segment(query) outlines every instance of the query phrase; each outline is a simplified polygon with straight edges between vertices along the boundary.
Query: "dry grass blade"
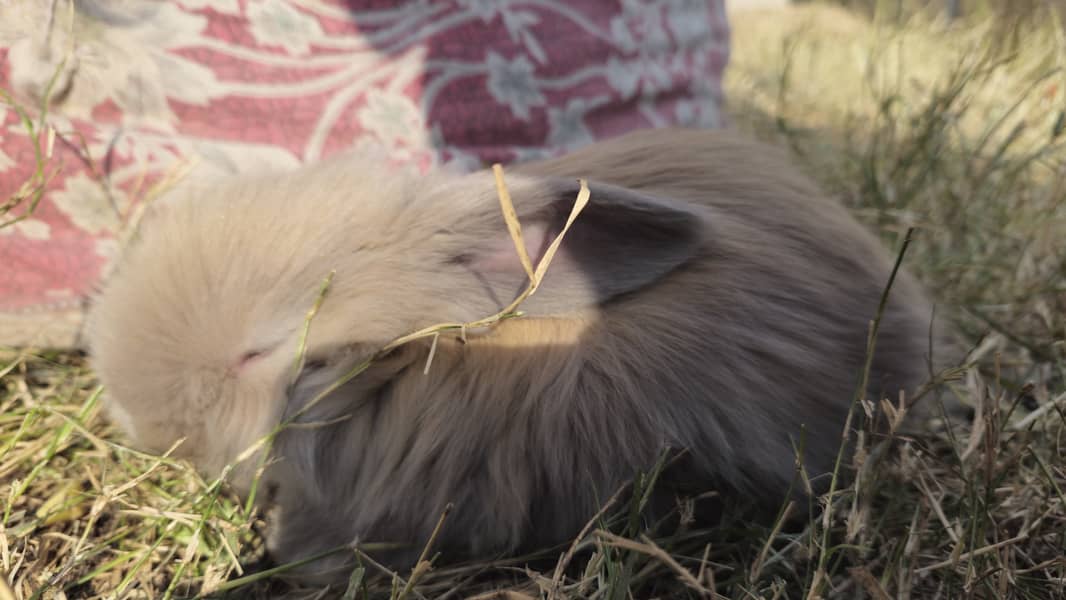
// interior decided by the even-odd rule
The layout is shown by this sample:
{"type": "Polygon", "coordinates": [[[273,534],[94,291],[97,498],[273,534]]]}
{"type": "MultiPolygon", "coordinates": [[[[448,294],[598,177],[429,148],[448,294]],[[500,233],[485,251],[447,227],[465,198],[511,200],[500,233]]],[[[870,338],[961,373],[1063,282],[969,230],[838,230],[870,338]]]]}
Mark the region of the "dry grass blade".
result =
{"type": "Polygon", "coordinates": [[[681,565],[674,557],[657,545],[645,535],[641,535],[641,541],[639,542],[600,530],[596,535],[611,546],[637,552],[655,558],[673,570],[687,586],[696,591],[702,596],[709,597],[713,594],[712,590],[707,589],[695,576],[681,565]]]}
{"type": "Polygon", "coordinates": [[[536,281],[531,259],[528,254],[517,215],[508,189],[504,180],[502,165],[497,163],[491,167],[495,178],[497,193],[504,219],[522,265],[530,281],[536,281]]]}
{"type": "MultiPolygon", "coordinates": [[[[356,546],[354,550],[359,559],[365,563],[370,565],[382,573],[388,575],[395,584],[401,584],[406,587],[407,581],[395,572],[375,560],[370,556],[361,548],[356,546]]],[[[425,596],[420,592],[412,587],[408,592],[422,600],[427,600],[425,596]]],[[[390,599],[395,597],[398,591],[397,589],[393,589],[389,595],[390,599]]]]}
{"type": "Polygon", "coordinates": [[[440,516],[416,563],[412,573],[396,600],[402,600],[413,591],[414,586],[421,577],[431,566],[432,561],[428,560],[430,551],[442,529],[444,523],[454,506],[450,502],[440,516]]]}
{"type": "Polygon", "coordinates": [[[8,582],[7,574],[4,571],[0,570],[0,600],[17,600],[15,595],[8,582]]]}
{"type": "Polygon", "coordinates": [[[580,190],[561,232],[555,238],[546,250],[544,255],[534,270],[526,248],[520,223],[509,192],[504,180],[502,164],[494,164],[492,168],[495,178],[502,213],[517,253],[530,281],[530,288],[511,304],[506,312],[510,312],[516,309],[522,300],[536,292],[565,235],[589,201],[590,191],[585,180],[580,180],[580,190]]]}
{"type": "Polygon", "coordinates": [[[998,549],[1016,544],[1026,540],[1030,536],[1026,533],[1014,537],[997,543],[988,545],[973,551],[962,553],[956,557],[929,565],[916,570],[916,574],[924,574],[929,572],[935,570],[956,565],[959,561],[964,561],[993,552],[998,549]]]}
{"type": "Polygon", "coordinates": [[[829,558],[829,537],[832,530],[831,525],[841,467],[848,441],[851,434],[852,422],[856,409],[862,402],[866,396],[881,321],[891,291],[911,241],[914,227],[907,229],[886,284],[883,290],[873,319],[871,323],[867,342],[864,363],[857,386],[848,411],[843,430],[840,450],[837,454],[829,489],[825,496],[822,518],[822,535],[816,572],[807,595],[809,600],[819,597],[826,578],[826,568],[829,558]]]}
{"type": "Polygon", "coordinates": [[[0,202],[0,218],[29,199],[28,204],[22,214],[0,223],[0,230],[14,225],[32,216],[43,198],[47,184],[61,171],[61,166],[48,171],[54,145],[55,130],[46,121],[54,86],[63,70],[67,59],[63,58],[56,67],[45,89],[39,108],[39,117],[35,124],[25,108],[11,96],[7,90],[0,88],[0,102],[8,105],[14,110],[32,143],[34,159],[34,171],[14,194],[0,202]],[[42,133],[46,138],[41,139],[42,133]]]}
{"type": "Polygon", "coordinates": [[[1015,431],[1021,431],[1027,429],[1032,425],[1045,416],[1060,408],[1061,406],[1066,405],[1066,393],[1063,393],[1052,400],[1044,404],[1021,419],[1011,425],[1009,428],[1015,431]]]}
{"type": "Polygon", "coordinates": [[[593,517],[589,519],[558,562],[553,573],[548,594],[548,600],[553,600],[557,594],[566,568],[570,563],[580,544],[592,529],[611,507],[615,505],[623,493],[629,488],[628,484],[616,491],[593,517]]]}
{"type": "Polygon", "coordinates": [[[564,237],[580,214],[586,206],[590,198],[590,191],[585,180],[581,180],[579,192],[572,209],[563,228],[557,237],[552,242],[547,249],[544,256],[537,266],[533,279],[533,286],[529,293],[533,294],[539,286],[564,237]]]}
{"type": "Polygon", "coordinates": [[[321,285],[318,293],[312,306],[305,317],[304,324],[299,337],[292,378],[294,380],[298,377],[305,364],[307,339],[310,329],[313,320],[319,311],[332,284],[332,282],[336,274],[336,270],[332,270],[324,279],[321,285]]]}
{"type": "Polygon", "coordinates": [[[891,600],[891,596],[886,592],[878,580],[864,567],[854,567],[849,569],[849,572],[852,576],[862,587],[873,600],[891,600]]]}
{"type": "Polygon", "coordinates": [[[763,566],[773,543],[777,538],[783,525],[791,516],[795,505],[795,501],[790,501],[785,507],[780,516],[776,521],[772,530],[750,569],[749,582],[757,582],[760,578],[763,566]]]}

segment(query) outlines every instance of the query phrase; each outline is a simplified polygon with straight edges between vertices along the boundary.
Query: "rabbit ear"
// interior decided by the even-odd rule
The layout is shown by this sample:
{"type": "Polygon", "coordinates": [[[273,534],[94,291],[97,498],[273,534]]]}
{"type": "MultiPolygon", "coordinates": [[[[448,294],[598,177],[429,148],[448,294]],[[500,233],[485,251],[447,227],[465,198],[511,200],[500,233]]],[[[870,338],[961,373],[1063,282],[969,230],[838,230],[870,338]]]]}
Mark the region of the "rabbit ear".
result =
{"type": "MultiPolygon", "coordinates": [[[[688,260],[699,250],[707,225],[704,217],[691,206],[606,184],[589,182],[590,200],[566,234],[537,292],[522,304],[526,312],[546,314],[569,312],[604,302],[652,283],[688,260]]],[[[509,185],[520,220],[527,251],[535,268],[552,242],[564,228],[580,189],[579,182],[553,178],[523,178],[509,185]]],[[[453,261],[470,269],[483,287],[488,287],[498,305],[505,305],[526,287],[528,278],[519,258],[514,243],[500,217],[489,232],[469,250],[453,256],[453,261]]]]}

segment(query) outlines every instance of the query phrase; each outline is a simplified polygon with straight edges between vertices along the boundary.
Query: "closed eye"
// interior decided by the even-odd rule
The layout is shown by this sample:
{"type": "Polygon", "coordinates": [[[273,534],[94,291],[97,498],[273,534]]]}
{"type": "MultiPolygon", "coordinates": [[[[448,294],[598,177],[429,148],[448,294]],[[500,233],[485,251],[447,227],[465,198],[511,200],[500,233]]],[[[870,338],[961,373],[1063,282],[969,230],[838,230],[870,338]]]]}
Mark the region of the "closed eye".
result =
{"type": "Polygon", "coordinates": [[[307,358],[305,361],[301,370],[304,372],[313,372],[325,368],[328,364],[327,360],[323,358],[307,358]]]}
{"type": "Polygon", "coordinates": [[[260,349],[246,352],[239,357],[236,363],[236,370],[241,372],[270,353],[272,349],[260,349]]]}

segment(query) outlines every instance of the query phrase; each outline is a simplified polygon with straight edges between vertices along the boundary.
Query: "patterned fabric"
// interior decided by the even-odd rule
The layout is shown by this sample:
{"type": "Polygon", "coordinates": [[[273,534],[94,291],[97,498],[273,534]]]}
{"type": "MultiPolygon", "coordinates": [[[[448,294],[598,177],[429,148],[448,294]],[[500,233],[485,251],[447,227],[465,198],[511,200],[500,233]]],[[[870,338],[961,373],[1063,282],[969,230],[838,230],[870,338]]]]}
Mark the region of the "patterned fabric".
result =
{"type": "MultiPolygon", "coordinates": [[[[719,126],[720,83],[730,47],[723,0],[178,0],[0,0],[0,88],[11,92],[33,121],[46,93],[53,101],[38,139],[45,161],[46,190],[32,215],[0,231],[0,344],[74,345],[84,301],[116,252],[120,234],[139,203],[178,178],[288,168],[353,147],[384,148],[392,158],[426,168],[447,163],[466,170],[491,162],[522,160],[557,153],[634,129],[678,124],[707,127],[719,126]]],[[[0,102],[0,203],[15,194],[36,169],[34,141],[15,109],[0,102]]],[[[32,196],[0,218],[0,223],[25,213],[32,196]]]]}

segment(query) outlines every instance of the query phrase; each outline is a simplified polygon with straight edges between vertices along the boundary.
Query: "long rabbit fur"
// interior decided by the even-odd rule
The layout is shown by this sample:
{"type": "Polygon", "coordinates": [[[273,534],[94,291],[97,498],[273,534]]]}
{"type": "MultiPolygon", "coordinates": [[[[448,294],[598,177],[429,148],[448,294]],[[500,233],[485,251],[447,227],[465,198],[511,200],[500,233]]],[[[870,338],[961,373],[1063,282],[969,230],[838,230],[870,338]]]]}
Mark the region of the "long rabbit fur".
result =
{"type": "MultiPolygon", "coordinates": [[[[428,369],[429,338],[403,346],[299,416],[312,425],[281,432],[260,485],[278,512],[268,544],[279,560],[297,559],[354,539],[412,544],[381,559],[408,567],[448,503],[455,505],[437,542],[456,556],[483,557],[538,547],[572,537],[607,497],[637,473],[650,468],[665,445],[688,451],[680,479],[779,503],[796,473],[796,447],[817,488],[834,465],[846,413],[862,370],[869,327],[891,269],[893,257],[837,203],[828,199],[776,149],[723,131],[657,130],[629,134],[558,158],[508,168],[507,179],[534,263],[561,227],[578,193],[577,178],[589,178],[591,201],[567,234],[540,290],[521,306],[526,315],[484,330],[440,337],[428,369]]],[[[347,155],[289,172],[191,185],[153,210],[94,303],[87,329],[93,363],[107,390],[110,413],[138,447],[159,452],[185,437],[176,453],[213,475],[344,373],[396,337],[436,323],[473,321],[501,310],[522,290],[527,280],[503,221],[491,173],[415,175],[389,168],[379,161],[347,155]],[[330,271],[336,274],[309,329],[304,368],[295,376],[295,356],[307,315],[330,271]]],[[[913,391],[926,380],[931,305],[912,277],[901,271],[884,312],[867,392],[872,399],[913,391]]],[[[229,475],[239,490],[247,491],[257,460],[249,459],[229,475]]]]}

